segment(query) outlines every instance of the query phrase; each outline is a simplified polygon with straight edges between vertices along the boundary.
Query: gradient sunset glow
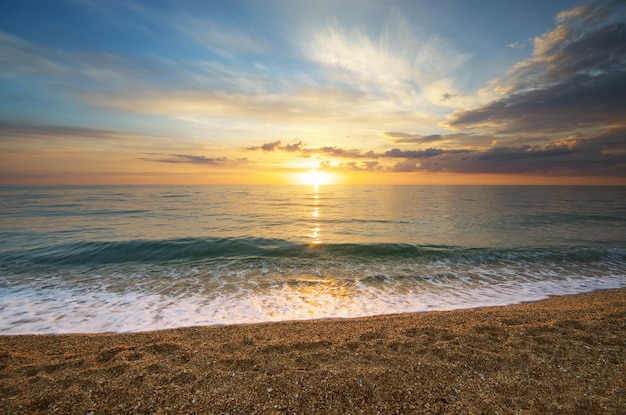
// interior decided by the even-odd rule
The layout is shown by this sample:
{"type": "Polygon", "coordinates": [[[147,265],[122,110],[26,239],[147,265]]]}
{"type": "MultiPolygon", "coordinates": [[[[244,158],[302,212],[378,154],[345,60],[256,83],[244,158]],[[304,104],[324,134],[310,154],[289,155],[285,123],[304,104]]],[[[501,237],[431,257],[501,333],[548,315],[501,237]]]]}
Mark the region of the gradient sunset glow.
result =
{"type": "Polygon", "coordinates": [[[437,184],[626,184],[626,4],[622,1],[421,1],[142,1],[57,0],[3,2],[0,23],[0,184],[437,184]]]}

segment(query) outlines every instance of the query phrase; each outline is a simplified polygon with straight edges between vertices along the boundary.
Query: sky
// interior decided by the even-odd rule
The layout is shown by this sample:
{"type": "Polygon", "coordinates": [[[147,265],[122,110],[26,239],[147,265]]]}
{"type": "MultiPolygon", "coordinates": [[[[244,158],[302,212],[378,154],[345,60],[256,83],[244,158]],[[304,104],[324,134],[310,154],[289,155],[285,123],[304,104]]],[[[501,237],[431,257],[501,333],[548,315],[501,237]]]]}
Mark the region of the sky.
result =
{"type": "Polygon", "coordinates": [[[360,0],[235,0],[231,1],[153,0],[0,0],[0,184],[329,184],[626,184],[626,3],[622,0],[591,1],[539,0],[511,1],[492,0],[388,1],[360,0]]]}

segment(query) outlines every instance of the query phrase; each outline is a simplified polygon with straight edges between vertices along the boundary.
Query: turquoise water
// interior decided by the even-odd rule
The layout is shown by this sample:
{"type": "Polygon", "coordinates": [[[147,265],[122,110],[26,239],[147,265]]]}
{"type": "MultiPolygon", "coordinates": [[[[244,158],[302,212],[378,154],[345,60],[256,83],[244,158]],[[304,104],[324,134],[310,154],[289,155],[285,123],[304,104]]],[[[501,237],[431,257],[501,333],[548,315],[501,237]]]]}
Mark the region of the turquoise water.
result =
{"type": "Polygon", "coordinates": [[[0,333],[37,333],[135,331],[174,327],[333,317],[344,317],[507,304],[559,295],[626,286],[626,187],[407,186],[210,186],[99,186],[91,187],[0,187],[0,333]]]}

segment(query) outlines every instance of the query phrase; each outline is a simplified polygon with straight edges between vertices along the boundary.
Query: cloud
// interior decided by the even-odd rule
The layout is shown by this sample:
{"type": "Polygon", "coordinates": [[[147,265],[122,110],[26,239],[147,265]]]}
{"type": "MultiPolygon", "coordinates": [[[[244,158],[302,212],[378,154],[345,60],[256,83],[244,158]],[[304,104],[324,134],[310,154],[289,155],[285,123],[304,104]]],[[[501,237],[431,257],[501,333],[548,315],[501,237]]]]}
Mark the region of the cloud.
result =
{"type": "Polygon", "coordinates": [[[307,57],[325,68],[330,77],[345,87],[358,88],[400,106],[419,108],[427,106],[433,111],[432,105],[441,106],[455,105],[452,98],[457,95],[454,78],[456,73],[469,60],[469,55],[456,50],[452,43],[442,37],[422,35],[398,10],[393,10],[388,17],[384,29],[377,34],[360,28],[350,28],[334,22],[315,32],[306,44],[304,52],[307,57]]]}
{"type": "Polygon", "coordinates": [[[516,49],[521,49],[526,48],[526,46],[532,41],[530,40],[523,42],[514,42],[510,43],[507,45],[509,48],[516,49]]]}
{"type": "Polygon", "coordinates": [[[288,152],[292,152],[301,151],[303,148],[303,143],[304,142],[300,141],[299,142],[291,144],[288,144],[282,147],[282,149],[288,152]]]}
{"type": "Polygon", "coordinates": [[[417,133],[409,133],[397,132],[387,132],[383,133],[384,137],[390,138],[393,143],[401,144],[431,145],[436,142],[438,147],[445,149],[461,149],[472,150],[489,148],[498,143],[502,144],[507,143],[519,143],[520,140],[527,140],[539,142],[549,142],[551,139],[544,137],[537,137],[519,136],[513,137],[509,135],[480,134],[460,132],[449,134],[438,134],[424,135],[417,133]]]}
{"type": "Polygon", "coordinates": [[[448,134],[442,136],[442,143],[445,142],[445,148],[450,148],[477,149],[482,150],[486,148],[489,148],[501,142],[507,142],[512,141],[517,143],[519,139],[518,137],[513,138],[510,136],[499,136],[491,134],[458,133],[448,134]]]}
{"type": "Polygon", "coordinates": [[[626,116],[626,102],[623,98],[626,94],[626,77],[622,74],[608,74],[594,77],[583,75],[571,78],[568,82],[526,93],[514,94],[476,110],[465,111],[454,115],[449,125],[460,128],[484,127],[494,129],[499,133],[548,133],[572,131],[601,126],[622,121],[626,116]]]}
{"type": "Polygon", "coordinates": [[[268,43],[261,34],[250,31],[237,28],[234,24],[228,24],[204,16],[201,18],[192,16],[187,14],[182,14],[176,20],[175,29],[176,29],[193,41],[220,55],[228,57],[239,56],[247,54],[260,54],[268,51],[269,47],[268,43]]]}
{"type": "MultiPolygon", "coordinates": [[[[517,138],[505,137],[504,145],[494,145],[488,148],[462,149],[457,148],[449,149],[405,150],[393,149],[384,153],[384,157],[401,158],[405,159],[389,168],[390,171],[399,172],[424,171],[431,172],[512,174],[583,176],[611,176],[620,177],[626,175],[626,126],[618,126],[609,128],[590,136],[575,135],[545,143],[545,139],[538,138],[536,144],[513,144],[517,142],[530,141],[525,138],[517,138]]],[[[468,139],[473,139],[472,135],[467,135],[468,139]]]]}
{"type": "Polygon", "coordinates": [[[457,96],[449,93],[443,93],[441,97],[440,102],[446,101],[455,97],[457,96]]]}
{"type": "Polygon", "coordinates": [[[442,136],[438,134],[432,135],[427,135],[415,134],[399,132],[385,132],[384,135],[388,137],[393,138],[395,143],[409,143],[420,144],[436,142],[442,140],[442,136]]]}
{"type": "Polygon", "coordinates": [[[362,162],[363,169],[369,171],[381,171],[385,168],[377,161],[364,161],[366,162],[362,162]]]}
{"type": "Polygon", "coordinates": [[[183,12],[179,5],[153,4],[135,0],[126,0],[122,2],[99,1],[93,0],[70,0],[81,6],[94,17],[105,24],[118,28],[128,29],[130,27],[143,34],[147,34],[153,38],[160,39],[167,37],[169,41],[178,41],[177,37],[183,36],[186,42],[191,41],[223,57],[231,57],[241,54],[257,54],[268,50],[268,43],[261,34],[251,28],[249,24],[245,26],[235,20],[238,16],[224,13],[220,9],[210,2],[193,7],[194,15],[190,12],[183,12]]]}
{"type": "Polygon", "coordinates": [[[26,123],[21,123],[9,121],[0,121],[0,140],[37,139],[44,139],[48,140],[53,139],[82,138],[93,138],[107,140],[119,141],[124,139],[123,135],[116,131],[87,128],[74,127],[50,125],[42,125],[26,123]]]}
{"type": "MultiPolygon", "coordinates": [[[[356,150],[346,151],[332,147],[323,147],[311,150],[319,152],[325,148],[327,155],[357,159],[369,157],[377,160],[363,161],[351,161],[335,164],[328,161],[321,162],[320,167],[328,170],[347,171],[402,172],[441,172],[471,174],[479,173],[560,176],[604,176],[623,177],[626,173],[626,126],[609,128],[593,136],[570,136],[559,140],[548,142],[543,138],[537,138],[534,144],[518,144],[523,141],[533,141],[528,139],[505,137],[502,145],[497,145],[495,139],[493,145],[487,148],[464,149],[460,148],[431,148],[423,150],[403,150],[396,148],[376,153],[372,151],[356,150]],[[384,164],[393,159],[403,159],[393,164],[384,164]]],[[[460,134],[457,139],[486,140],[491,136],[476,136],[460,134]]],[[[444,136],[448,139],[453,136],[444,136]]]]}
{"type": "Polygon", "coordinates": [[[57,151],[66,148],[78,149],[83,148],[106,148],[110,151],[138,151],[146,147],[153,148],[160,146],[172,148],[171,137],[151,134],[80,127],[52,125],[46,125],[5,121],[0,121],[0,144],[4,149],[23,150],[27,149],[36,150],[44,149],[57,151]]]}
{"type": "Polygon", "coordinates": [[[418,165],[418,163],[414,160],[408,159],[403,161],[402,161],[395,164],[390,170],[390,171],[395,172],[416,172],[421,170],[418,165]]]}
{"type": "MultiPolygon", "coordinates": [[[[319,154],[323,154],[338,157],[353,158],[357,158],[364,157],[360,150],[356,149],[351,149],[347,150],[334,146],[323,146],[318,148],[308,149],[305,150],[306,153],[319,154]]],[[[367,153],[366,157],[371,157],[371,153],[367,153]]]]}
{"type": "Polygon", "coordinates": [[[0,77],[16,77],[33,76],[34,82],[42,82],[52,94],[61,94],[95,105],[142,113],[160,113],[174,116],[204,114],[211,114],[218,108],[228,111],[231,107],[241,107],[254,101],[255,108],[250,108],[250,112],[254,112],[263,104],[258,96],[269,97],[269,101],[279,101],[279,97],[267,90],[277,85],[267,75],[258,69],[209,61],[186,59],[173,60],[156,54],[121,55],[102,51],[69,51],[58,48],[50,48],[35,44],[8,33],[0,31],[0,77]],[[223,105],[219,105],[220,100],[224,101],[223,105]],[[160,101],[150,103],[154,99],[160,101]]]}
{"type": "Polygon", "coordinates": [[[340,164],[333,165],[328,161],[321,161],[318,168],[321,170],[329,171],[346,172],[361,172],[365,171],[372,172],[382,172],[387,170],[387,168],[377,161],[364,161],[360,163],[356,162],[338,163],[340,164]]]}
{"type": "MultiPolygon", "coordinates": [[[[260,146],[252,147],[248,147],[247,150],[262,150],[267,152],[271,152],[277,150],[294,152],[295,151],[299,152],[303,155],[316,155],[329,156],[337,158],[346,158],[357,159],[368,158],[372,159],[383,158],[426,158],[435,156],[441,154],[445,150],[432,148],[421,150],[403,150],[396,148],[383,152],[378,153],[371,150],[367,151],[359,149],[346,149],[335,146],[325,146],[305,148],[301,141],[290,146],[283,146],[280,140],[274,142],[266,143],[260,146]]],[[[456,152],[466,152],[471,150],[448,150],[456,152]]]]}
{"type": "Polygon", "coordinates": [[[157,60],[147,60],[141,57],[132,58],[109,52],[67,51],[62,49],[46,47],[32,43],[21,38],[0,30],[0,77],[13,78],[30,76],[39,78],[49,85],[53,85],[55,93],[64,92],[69,95],[85,89],[92,90],[100,88],[108,89],[131,90],[144,83],[144,79],[158,78],[168,72],[169,68],[157,60]]]}
{"type": "Polygon", "coordinates": [[[264,151],[274,151],[275,149],[280,147],[281,142],[280,141],[276,141],[271,143],[266,143],[261,146],[261,149],[264,151]]]}
{"type": "Polygon", "coordinates": [[[384,155],[386,157],[400,158],[415,159],[427,158],[436,156],[442,154],[445,150],[432,148],[424,150],[402,150],[395,148],[385,152],[384,155]]]}
{"type": "Polygon", "coordinates": [[[197,89],[181,84],[179,90],[167,90],[162,87],[136,86],[132,88],[81,92],[82,99],[90,104],[132,112],[176,116],[206,117],[212,119],[232,119],[252,123],[285,125],[304,124],[318,128],[331,125],[334,129],[343,126],[352,126],[376,128],[381,125],[436,124],[433,117],[411,110],[378,105],[374,98],[358,91],[329,90],[325,88],[293,86],[293,89],[277,93],[269,91],[245,90],[239,91],[217,90],[199,84],[197,89]],[[320,124],[320,119],[326,120],[324,124],[320,124]]]}
{"type": "MultiPolygon", "coordinates": [[[[557,14],[553,29],[523,44],[533,48],[532,57],[515,65],[507,75],[495,83],[489,103],[479,104],[462,89],[463,69],[471,57],[444,38],[424,33],[396,9],[367,26],[350,25],[354,18],[326,21],[299,19],[258,34],[253,24],[242,26],[246,11],[211,5],[195,5],[196,14],[166,5],[147,5],[133,0],[117,4],[79,0],[100,16],[98,29],[123,29],[139,37],[127,48],[106,50],[105,37],[98,50],[89,50],[90,39],[85,39],[84,48],[63,49],[58,39],[36,43],[0,30],[0,76],[5,82],[27,85],[32,98],[69,105],[89,105],[116,110],[114,123],[139,126],[143,122],[131,114],[148,114],[175,118],[175,123],[163,121],[177,134],[186,134],[191,144],[180,143],[186,139],[103,129],[0,122],[0,144],[4,150],[55,151],[58,155],[73,147],[84,154],[97,154],[94,148],[155,163],[230,167],[253,163],[246,158],[238,159],[233,146],[263,153],[262,158],[308,157],[307,164],[320,161],[326,168],[346,171],[550,174],[589,174],[624,175],[626,148],[626,47],[625,2],[595,2],[557,14]],[[244,145],[222,142],[219,156],[201,155],[209,133],[212,146],[221,139],[254,137],[244,145]],[[445,114],[461,107],[448,120],[455,134],[438,129],[445,114]],[[310,142],[282,138],[259,141],[259,137],[296,137],[310,142]],[[192,120],[197,123],[185,130],[183,120],[192,120]],[[117,12],[129,9],[125,17],[117,12]]],[[[85,107],[86,121],[106,118],[107,114],[88,117],[93,108],[85,107]]]]}
{"type": "MultiPolygon", "coordinates": [[[[626,156],[626,126],[619,126],[610,128],[602,132],[595,141],[591,140],[587,140],[586,142],[591,145],[595,144],[600,152],[603,154],[609,154],[626,156]]],[[[626,158],[622,161],[626,164],[626,158]]]]}
{"type": "MultiPolygon", "coordinates": [[[[270,71],[264,64],[237,59],[223,59],[173,58],[153,53],[123,55],[110,52],[79,50],[43,47],[0,30],[0,77],[17,77],[32,76],[33,82],[42,88],[48,96],[78,101],[80,105],[84,104],[126,112],[162,115],[178,119],[237,120],[247,123],[286,125],[313,125],[320,129],[338,129],[358,126],[362,129],[374,129],[386,124],[402,128],[409,125],[437,126],[439,117],[412,96],[412,92],[393,81],[384,88],[392,87],[392,97],[378,87],[363,87],[352,82],[339,82],[323,68],[313,68],[308,76],[288,66],[275,65],[270,71]],[[327,120],[320,126],[319,119],[327,120]]],[[[242,53],[252,53],[257,49],[242,47],[242,53]]],[[[225,40],[220,45],[227,49],[225,40]]]]}
{"type": "Polygon", "coordinates": [[[525,144],[517,147],[503,147],[499,146],[483,151],[465,152],[467,153],[446,151],[438,156],[422,160],[419,170],[434,172],[477,173],[535,174],[540,175],[597,176],[626,176],[626,128],[620,128],[606,131],[596,137],[581,139],[567,139],[542,146],[525,144]]]}
{"type": "Polygon", "coordinates": [[[192,155],[176,154],[172,154],[164,158],[139,158],[140,160],[154,162],[176,164],[190,164],[203,165],[216,166],[229,167],[245,165],[249,163],[248,158],[231,159],[224,157],[211,157],[192,155]]]}
{"type": "Polygon", "coordinates": [[[277,141],[266,143],[259,146],[248,147],[247,150],[255,151],[258,150],[262,150],[266,152],[272,152],[276,150],[291,152],[297,152],[307,156],[318,154],[342,158],[352,158],[375,157],[377,156],[371,151],[364,153],[357,149],[345,149],[334,146],[306,147],[302,141],[293,144],[283,145],[281,141],[277,139],[277,141]]]}
{"type": "Polygon", "coordinates": [[[0,30],[0,77],[8,78],[13,77],[19,77],[36,73],[61,73],[65,70],[63,65],[48,58],[45,50],[39,48],[27,41],[19,37],[0,30]]]}
{"type": "Polygon", "coordinates": [[[626,54],[626,3],[598,1],[558,14],[556,29],[535,38],[533,57],[514,66],[508,76],[499,82],[498,88],[506,93],[504,97],[479,108],[455,112],[450,118],[449,126],[459,129],[480,128],[503,133],[541,133],[570,132],[620,123],[626,118],[626,54]]]}
{"type": "Polygon", "coordinates": [[[302,141],[295,143],[284,145],[281,144],[283,143],[279,140],[276,141],[262,144],[261,146],[255,146],[246,148],[251,151],[261,150],[265,152],[272,152],[278,150],[289,152],[294,152],[303,151],[303,145],[304,145],[302,141]]]}

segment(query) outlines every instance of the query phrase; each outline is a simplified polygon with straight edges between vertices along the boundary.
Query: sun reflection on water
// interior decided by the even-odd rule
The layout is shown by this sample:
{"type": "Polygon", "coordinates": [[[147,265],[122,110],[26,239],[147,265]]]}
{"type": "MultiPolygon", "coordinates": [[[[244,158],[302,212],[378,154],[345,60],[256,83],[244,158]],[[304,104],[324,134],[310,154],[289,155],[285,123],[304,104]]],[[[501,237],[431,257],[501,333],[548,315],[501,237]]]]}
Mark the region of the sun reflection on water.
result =
{"type": "Polygon", "coordinates": [[[319,186],[316,183],[313,187],[313,210],[311,216],[315,219],[312,223],[311,231],[308,236],[311,238],[310,246],[314,247],[321,245],[321,228],[319,220],[320,214],[319,186]]]}

